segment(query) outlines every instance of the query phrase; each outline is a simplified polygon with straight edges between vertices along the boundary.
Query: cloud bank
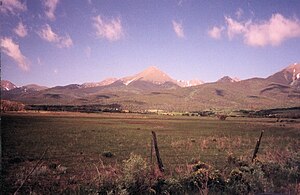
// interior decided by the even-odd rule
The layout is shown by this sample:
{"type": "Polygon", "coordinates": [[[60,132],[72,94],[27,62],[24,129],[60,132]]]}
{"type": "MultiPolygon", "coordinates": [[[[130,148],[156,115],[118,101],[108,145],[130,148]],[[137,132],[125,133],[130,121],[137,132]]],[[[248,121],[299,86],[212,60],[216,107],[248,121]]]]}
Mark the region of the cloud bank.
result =
{"type": "Polygon", "coordinates": [[[22,53],[20,49],[18,44],[15,43],[12,39],[13,38],[5,37],[1,39],[1,44],[2,50],[3,52],[14,60],[22,70],[27,71],[29,70],[29,63],[27,59],[22,53]]]}
{"type": "MultiPolygon", "coordinates": [[[[230,17],[225,17],[227,35],[230,40],[236,37],[241,36],[243,39],[244,43],[250,46],[261,47],[270,45],[273,46],[277,46],[287,40],[292,38],[296,38],[300,37],[300,23],[299,19],[295,18],[287,18],[282,15],[278,13],[277,14],[273,14],[269,20],[266,20],[254,22],[251,19],[245,22],[236,20],[230,17]]],[[[217,27],[214,27],[208,31],[210,36],[216,39],[221,38],[221,33],[218,37],[217,27]]]]}
{"type": "Polygon", "coordinates": [[[59,48],[68,48],[72,46],[73,46],[73,42],[69,34],[67,34],[64,36],[60,36],[54,32],[52,31],[51,27],[47,24],[43,26],[41,30],[37,32],[40,37],[44,40],[51,43],[55,43],[59,48]]]}
{"type": "Polygon", "coordinates": [[[96,30],[96,36],[99,38],[104,38],[110,41],[115,41],[119,40],[124,36],[122,24],[121,19],[119,18],[105,19],[107,20],[103,19],[100,15],[97,16],[92,18],[93,23],[92,24],[93,26],[96,30]]]}

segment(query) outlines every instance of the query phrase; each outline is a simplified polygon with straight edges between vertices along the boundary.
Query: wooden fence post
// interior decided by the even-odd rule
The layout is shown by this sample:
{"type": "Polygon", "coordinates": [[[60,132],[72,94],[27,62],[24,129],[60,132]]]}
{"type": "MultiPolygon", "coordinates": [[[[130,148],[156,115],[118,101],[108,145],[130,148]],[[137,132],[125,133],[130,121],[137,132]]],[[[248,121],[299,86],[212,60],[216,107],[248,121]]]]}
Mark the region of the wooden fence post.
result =
{"type": "Polygon", "coordinates": [[[263,133],[264,133],[264,130],[262,130],[259,138],[257,141],[255,149],[253,154],[252,161],[253,163],[254,159],[258,156],[257,155],[261,141],[263,133]]]}
{"type": "Polygon", "coordinates": [[[153,164],[153,146],[154,148],[153,143],[153,139],[151,139],[150,152],[150,159],[151,167],[153,164]]]}
{"type": "Polygon", "coordinates": [[[157,142],[156,133],[153,131],[152,130],[153,142],[156,156],[159,169],[161,172],[164,172],[164,167],[160,156],[157,142]]]}

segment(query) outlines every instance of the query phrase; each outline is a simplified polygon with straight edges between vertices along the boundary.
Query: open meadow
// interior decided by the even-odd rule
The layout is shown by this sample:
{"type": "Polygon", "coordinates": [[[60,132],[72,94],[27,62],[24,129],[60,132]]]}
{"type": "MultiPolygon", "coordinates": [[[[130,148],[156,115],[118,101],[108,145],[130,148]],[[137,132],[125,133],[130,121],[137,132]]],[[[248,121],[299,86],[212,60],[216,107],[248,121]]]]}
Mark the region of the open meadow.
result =
{"type": "MultiPolygon", "coordinates": [[[[124,173],[123,167],[128,168],[129,159],[135,158],[146,165],[145,170],[157,163],[154,155],[151,159],[151,130],[156,132],[159,150],[165,169],[163,174],[157,172],[157,168],[152,168],[151,177],[149,175],[150,189],[142,188],[148,193],[162,193],[165,189],[158,187],[157,181],[175,179],[179,181],[193,171],[198,171],[203,169],[195,169],[195,165],[201,161],[210,169],[219,170],[220,177],[226,186],[231,186],[227,183],[232,180],[232,170],[243,163],[250,167],[256,166],[266,163],[271,167],[268,173],[261,165],[264,181],[269,182],[256,191],[249,188],[248,192],[256,192],[271,191],[297,193],[299,189],[300,137],[300,119],[252,118],[230,117],[223,121],[213,117],[164,116],[160,115],[121,113],[105,113],[95,114],[52,112],[39,113],[35,112],[27,113],[2,113],[1,120],[2,152],[2,190],[6,193],[13,193],[24,183],[18,192],[25,193],[33,192],[38,193],[66,193],[80,191],[95,193],[95,190],[104,194],[109,192],[120,193],[115,190],[116,186],[122,191],[119,184],[125,178],[129,178],[124,173]],[[277,175],[272,175],[275,163],[279,166],[276,170],[287,170],[290,175],[283,181],[276,181],[277,175]],[[256,142],[262,130],[264,131],[255,166],[251,161],[256,142]]],[[[190,185],[186,191],[181,181],[182,189],[176,188],[175,192],[206,190],[208,184],[206,179],[206,186],[202,187],[198,185],[196,190],[190,185]]],[[[239,193],[243,191],[223,187],[225,188],[215,190],[239,193]]],[[[131,189],[126,182],[122,182],[126,189],[131,189]]],[[[205,178],[211,178],[207,171],[205,178]]],[[[173,188],[167,188],[171,193],[173,188]]],[[[143,168],[136,168],[142,172],[143,168]]],[[[250,179],[247,185],[251,186],[250,179]]],[[[142,182],[147,183],[146,178],[142,182]]]]}

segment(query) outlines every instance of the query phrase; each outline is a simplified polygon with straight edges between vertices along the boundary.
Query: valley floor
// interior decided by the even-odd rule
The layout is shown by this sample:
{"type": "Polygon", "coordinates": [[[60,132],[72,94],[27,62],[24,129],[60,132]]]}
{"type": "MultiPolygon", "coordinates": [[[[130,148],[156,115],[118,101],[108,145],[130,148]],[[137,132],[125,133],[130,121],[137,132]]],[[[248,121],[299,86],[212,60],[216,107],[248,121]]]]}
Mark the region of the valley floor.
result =
{"type": "MultiPolygon", "coordinates": [[[[151,156],[151,131],[156,131],[160,153],[165,169],[164,177],[176,177],[188,174],[192,165],[201,161],[225,174],[229,158],[236,158],[250,163],[257,140],[262,130],[264,130],[261,144],[257,155],[260,162],[273,162],[284,164],[287,160],[296,158],[300,161],[300,119],[286,120],[279,121],[275,118],[264,118],[228,117],[224,122],[213,117],[179,116],[167,116],[144,114],[116,113],[87,114],[81,113],[47,112],[12,112],[10,113],[2,113],[1,118],[2,156],[2,191],[6,193],[13,193],[25,181],[19,192],[26,193],[30,192],[43,193],[62,193],[68,191],[77,190],[83,186],[89,186],[88,188],[98,188],[107,173],[112,179],[122,173],[121,168],[133,154],[140,156],[146,164],[152,167],[156,163],[156,159],[151,156]]],[[[272,191],[287,192],[284,190],[299,190],[300,186],[292,180],[288,180],[276,188],[271,188],[272,191]]],[[[300,179],[299,166],[296,170],[296,178],[300,179]]]]}

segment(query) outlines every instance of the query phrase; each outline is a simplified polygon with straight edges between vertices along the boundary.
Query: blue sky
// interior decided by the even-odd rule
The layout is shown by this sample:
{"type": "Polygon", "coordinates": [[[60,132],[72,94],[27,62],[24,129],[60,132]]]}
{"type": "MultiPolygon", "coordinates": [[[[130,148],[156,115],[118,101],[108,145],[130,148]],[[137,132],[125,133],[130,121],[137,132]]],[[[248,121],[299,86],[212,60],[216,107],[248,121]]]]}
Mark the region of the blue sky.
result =
{"type": "Polygon", "coordinates": [[[33,83],[50,86],[99,81],[109,77],[115,77],[119,78],[137,73],[154,65],[174,78],[183,80],[198,79],[207,82],[212,82],[226,75],[243,79],[254,77],[266,77],[278,71],[295,62],[300,62],[300,0],[284,1],[275,0],[271,1],[232,1],[168,0],[162,1],[106,0],[47,0],[43,1],[31,0],[3,0],[0,7],[1,21],[1,79],[9,80],[20,86],[33,83]]]}

